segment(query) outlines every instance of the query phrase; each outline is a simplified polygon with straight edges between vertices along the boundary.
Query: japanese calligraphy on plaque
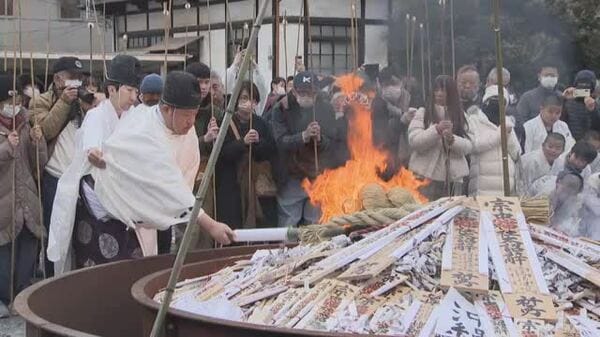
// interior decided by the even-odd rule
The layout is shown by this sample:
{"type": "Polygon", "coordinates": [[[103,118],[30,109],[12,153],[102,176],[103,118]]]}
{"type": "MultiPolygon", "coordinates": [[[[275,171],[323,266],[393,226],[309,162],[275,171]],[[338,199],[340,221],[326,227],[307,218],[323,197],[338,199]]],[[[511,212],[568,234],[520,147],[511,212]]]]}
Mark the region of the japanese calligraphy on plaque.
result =
{"type": "Polygon", "coordinates": [[[509,311],[513,317],[555,321],[557,317],[552,302],[530,234],[517,198],[503,197],[479,197],[478,201],[480,206],[482,223],[488,243],[489,250],[498,276],[499,284],[509,311]]]}
{"type": "Polygon", "coordinates": [[[450,230],[446,238],[443,254],[441,285],[444,287],[453,287],[460,290],[475,292],[487,292],[489,286],[488,273],[488,250],[483,237],[484,233],[481,227],[478,210],[471,208],[466,208],[451,221],[450,230]]]}
{"type": "Polygon", "coordinates": [[[501,337],[518,337],[516,327],[503,301],[502,296],[498,291],[491,291],[487,294],[483,295],[478,295],[475,299],[475,306],[480,315],[487,316],[487,320],[491,325],[491,330],[493,330],[494,336],[501,337]]]}
{"type": "Polygon", "coordinates": [[[322,300],[298,323],[297,328],[316,330],[330,330],[327,328],[328,320],[338,311],[342,311],[353,299],[359,288],[344,282],[338,281],[332,281],[334,284],[332,288],[322,300]]]}
{"type": "Polygon", "coordinates": [[[546,337],[543,333],[544,329],[544,321],[532,319],[515,319],[515,324],[517,327],[517,332],[523,337],[546,337]]]}
{"type": "Polygon", "coordinates": [[[443,300],[438,309],[440,316],[437,321],[435,329],[435,337],[476,337],[493,336],[492,331],[486,331],[487,327],[482,317],[477,311],[474,305],[468,301],[453,288],[450,288],[446,296],[443,300]]]}

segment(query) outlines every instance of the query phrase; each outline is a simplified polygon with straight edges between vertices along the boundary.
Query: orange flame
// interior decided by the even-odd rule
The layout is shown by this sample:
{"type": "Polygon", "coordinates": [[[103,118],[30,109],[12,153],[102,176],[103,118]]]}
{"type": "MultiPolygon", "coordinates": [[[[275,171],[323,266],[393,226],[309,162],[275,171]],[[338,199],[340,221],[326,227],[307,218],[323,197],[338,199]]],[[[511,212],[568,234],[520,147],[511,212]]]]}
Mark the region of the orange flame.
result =
{"type": "Polygon", "coordinates": [[[334,216],[360,211],[362,207],[360,202],[359,193],[363,186],[370,183],[378,183],[387,190],[393,187],[402,187],[410,191],[414,198],[422,203],[428,200],[417,190],[429,183],[419,179],[410,171],[404,168],[388,181],[381,179],[377,172],[386,168],[386,152],[374,148],[372,138],[372,124],[370,106],[370,101],[374,95],[374,91],[364,95],[358,94],[359,90],[363,83],[363,79],[351,73],[338,78],[336,84],[348,98],[353,108],[353,113],[349,122],[347,139],[351,157],[343,167],[331,170],[326,170],[312,182],[304,180],[302,184],[313,204],[320,205],[322,213],[320,222],[325,223],[334,216]]]}

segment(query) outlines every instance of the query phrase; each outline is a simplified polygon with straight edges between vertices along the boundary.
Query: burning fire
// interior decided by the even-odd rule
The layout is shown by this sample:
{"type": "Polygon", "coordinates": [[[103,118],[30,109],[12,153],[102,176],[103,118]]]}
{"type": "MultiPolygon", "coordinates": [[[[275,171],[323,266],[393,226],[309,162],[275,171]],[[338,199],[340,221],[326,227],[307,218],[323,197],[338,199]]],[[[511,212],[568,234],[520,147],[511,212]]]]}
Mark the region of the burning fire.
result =
{"type": "MultiPolygon", "coordinates": [[[[346,162],[345,166],[324,172],[314,181],[305,180],[302,184],[313,204],[320,205],[322,213],[320,222],[324,223],[334,216],[360,211],[362,207],[359,196],[359,192],[364,185],[371,183],[378,183],[387,190],[393,187],[402,187],[410,191],[415,199],[421,202],[427,202],[426,198],[419,192],[419,188],[428,184],[428,182],[417,179],[411,171],[403,168],[389,181],[385,181],[379,177],[377,172],[386,169],[386,153],[375,148],[372,141],[372,125],[370,104],[364,104],[367,97],[361,97],[357,93],[363,82],[361,78],[353,74],[349,74],[338,78],[336,83],[349,98],[349,102],[353,108],[352,118],[349,122],[348,135],[348,143],[351,159],[346,162]]],[[[371,93],[368,97],[369,101],[375,93],[371,93]]]]}

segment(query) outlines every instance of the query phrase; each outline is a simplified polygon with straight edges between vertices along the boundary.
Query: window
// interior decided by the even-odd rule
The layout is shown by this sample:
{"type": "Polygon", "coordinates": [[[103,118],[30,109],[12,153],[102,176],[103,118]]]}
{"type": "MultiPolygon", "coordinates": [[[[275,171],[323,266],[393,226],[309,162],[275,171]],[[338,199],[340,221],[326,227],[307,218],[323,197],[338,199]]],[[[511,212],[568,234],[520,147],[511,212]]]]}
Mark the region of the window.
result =
{"type": "Polygon", "coordinates": [[[7,16],[12,16],[13,14],[13,0],[0,0],[0,15],[7,16]]]}
{"type": "Polygon", "coordinates": [[[317,72],[323,74],[336,75],[348,72],[352,69],[352,52],[350,36],[350,27],[346,26],[316,25],[311,25],[311,31],[312,46],[308,45],[307,40],[307,66],[317,72]],[[310,59],[311,55],[310,50],[312,53],[312,59],[310,59]],[[312,52],[310,49],[312,47],[312,52]]]}
{"type": "Polygon", "coordinates": [[[164,35],[155,35],[153,36],[134,36],[128,37],[127,42],[127,49],[138,49],[145,48],[161,43],[164,39],[164,35]]]}
{"type": "Polygon", "coordinates": [[[228,50],[227,60],[228,64],[232,63],[234,59],[238,49],[241,46],[246,46],[249,38],[249,30],[244,31],[243,26],[229,30],[228,46],[227,50],[228,50]]]}
{"type": "Polygon", "coordinates": [[[81,17],[81,12],[79,8],[78,9],[79,1],[80,0],[64,0],[60,1],[60,12],[61,18],[66,19],[77,19],[81,17]]]}

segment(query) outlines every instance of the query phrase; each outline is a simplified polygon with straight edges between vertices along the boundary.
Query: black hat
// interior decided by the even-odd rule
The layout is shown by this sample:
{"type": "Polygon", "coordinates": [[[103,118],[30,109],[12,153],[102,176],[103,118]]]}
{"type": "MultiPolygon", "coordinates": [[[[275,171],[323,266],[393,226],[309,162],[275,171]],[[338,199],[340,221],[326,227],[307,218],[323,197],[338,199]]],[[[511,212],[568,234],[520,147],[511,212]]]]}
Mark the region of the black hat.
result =
{"type": "Polygon", "coordinates": [[[13,79],[12,75],[5,74],[1,74],[0,77],[0,102],[6,100],[11,97],[10,92],[12,91],[13,87],[13,79]]]}
{"type": "Polygon", "coordinates": [[[205,64],[201,62],[196,62],[191,64],[190,64],[186,67],[185,71],[195,76],[195,78],[200,79],[209,79],[211,75],[210,72],[210,68],[205,64]]]}
{"type": "Polygon", "coordinates": [[[113,82],[134,87],[138,87],[140,82],[141,65],[138,59],[132,56],[121,54],[114,57],[110,63],[107,73],[107,81],[113,82]]]}
{"type": "Polygon", "coordinates": [[[199,89],[196,78],[192,75],[186,72],[178,71],[172,71],[167,76],[164,85],[161,100],[162,103],[178,108],[185,109],[194,109],[199,107],[201,99],[199,89]]]}
{"type": "Polygon", "coordinates": [[[76,72],[78,73],[82,71],[82,64],[80,60],[76,57],[60,57],[53,66],[53,73],[55,74],[61,71],[65,71],[76,72]]]}
{"type": "Polygon", "coordinates": [[[297,74],[294,79],[293,83],[293,87],[296,89],[305,90],[312,90],[316,89],[318,84],[316,76],[311,72],[309,71],[305,71],[297,74]]]}
{"type": "Polygon", "coordinates": [[[579,89],[589,89],[593,92],[595,90],[596,82],[596,76],[594,72],[590,70],[582,70],[577,73],[574,81],[574,85],[579,89]]]}

